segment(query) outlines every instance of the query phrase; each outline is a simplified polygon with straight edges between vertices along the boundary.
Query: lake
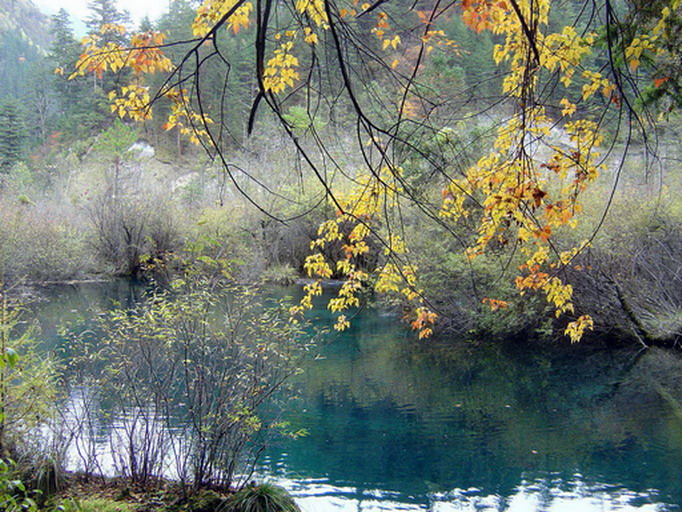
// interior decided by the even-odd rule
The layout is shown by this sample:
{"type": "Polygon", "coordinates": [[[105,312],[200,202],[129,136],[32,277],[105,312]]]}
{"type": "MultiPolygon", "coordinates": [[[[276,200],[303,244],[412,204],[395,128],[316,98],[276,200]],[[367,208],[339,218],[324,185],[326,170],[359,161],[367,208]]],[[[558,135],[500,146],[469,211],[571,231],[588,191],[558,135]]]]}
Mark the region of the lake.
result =
{"type": "MultiPolygon", "coordinates": [[[[572,345],[565,339],[546,344],[466,342],[456,339],[418,341],[394,316],[363,309],[346,332],[328,336],[318,358],[311,360],[294,384],[296,395],[287,418],[294,428],[306,428],[308,435],[297,440],[279,439],[268,449],[258,467],[258,477],[287,487],[305,512],[358,511],[592,511],[629,510],[656,511],[679,510],[682,499],[682,360],[678,354],[657,349],[641,352],[637,346],[572,345]]],[[[60,324],[82,322],[111,307],[112,298],[127,306],[140,299],[141,287],[125,281],[46,288],[45,300],[35,305],[46,347],[69,353],[58,333],[60,324]]],[[[330,315],[320,307],[313,314],[315,324],[330,326],[330,315]]]]}

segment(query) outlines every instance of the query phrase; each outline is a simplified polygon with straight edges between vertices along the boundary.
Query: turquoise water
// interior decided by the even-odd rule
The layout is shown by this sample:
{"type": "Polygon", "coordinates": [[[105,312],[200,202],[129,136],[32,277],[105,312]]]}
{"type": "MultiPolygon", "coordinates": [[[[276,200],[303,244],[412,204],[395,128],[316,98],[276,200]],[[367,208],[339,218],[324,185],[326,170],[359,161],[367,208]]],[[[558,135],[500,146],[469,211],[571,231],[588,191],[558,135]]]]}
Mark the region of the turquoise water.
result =
{"type": "MultiPolygon", "coordinates": [[[[368,310],[360,312],[347,333],[329,336],[320,352],[294,384],[297,397],[292,403],[288,418],[294,428],[306,428],[308,435],[297,440],[279,439],[263,457],[257,476],[288,487],[306,512],[402,510],[456,511],[460,510],[533,511],[678,510],[682,500],[682,360],[675,354],[658,350],[640,352],[637,347],[573,346],[562,340],[546,345],[467,343],[454,339],[420,342],[404,331],[397,318],[368,310]]],[[[125,282],[47,289],[48,300],[38,305],[44,336],[59,346],[58,325],[63,322],[83,321],[110,304],[113,297],[125,306],[139,299],[140,289],[125,282]]],[[[315,323],[329,325],[328,314],[319,308],[315,323]]]]}

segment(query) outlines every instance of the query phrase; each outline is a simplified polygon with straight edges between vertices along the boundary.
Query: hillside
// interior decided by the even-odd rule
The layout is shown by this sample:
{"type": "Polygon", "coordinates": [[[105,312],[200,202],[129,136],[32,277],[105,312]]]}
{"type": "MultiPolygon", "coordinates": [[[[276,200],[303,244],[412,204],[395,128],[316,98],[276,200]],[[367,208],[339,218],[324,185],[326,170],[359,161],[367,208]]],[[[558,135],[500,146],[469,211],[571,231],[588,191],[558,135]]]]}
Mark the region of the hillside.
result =
{"type": "Polygon", "coordinates": [[[23,97],[23,87],[30,73],[30,68],[38,62],[40,56],[46,54],[50,45],[50,18],[39,10],[30,0],[0,0],[0,46],[3,50],[0,54],[0,98],[10,95],[18,97],[23,97]]]}
{"type": "Polygon", "coordinates": [[[11,33],[15,35],[29,46],[37,49],[42,53],[46,52],[50,44],[50,18],[42,12],[29,0],[0,0],[0,33],[4,34],[11,33]]]}

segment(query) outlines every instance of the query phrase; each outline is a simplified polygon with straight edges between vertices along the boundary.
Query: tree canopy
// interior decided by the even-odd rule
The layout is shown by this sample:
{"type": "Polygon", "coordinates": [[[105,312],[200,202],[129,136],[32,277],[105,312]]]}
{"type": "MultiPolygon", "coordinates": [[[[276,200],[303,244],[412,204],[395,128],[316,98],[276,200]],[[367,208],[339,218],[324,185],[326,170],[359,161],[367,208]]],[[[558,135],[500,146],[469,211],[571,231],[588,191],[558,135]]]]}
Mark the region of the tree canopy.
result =
{"type": "MultiPolygon", "coordinates": [[[[157,107],[164,111],[163,128],[184,134],[218,160],[238,191],[244,189],[229,159],[229,143],[238,138],[228,121],[235,101],[249,102],[248,133],[252,132],[266,110],[281,123],[308,170],[318,180],[336,214],[320,226],[304,268],[315,281],[306,286],[306,296],[292,311],[294,318],[310,309],[324,279],[339,277],[344,282],[328,306],[337,315],[336,329],[348,327],[348,311],[360,304],[359,294],[366,288],[399,296],[410,305],[407,318],[420,337],[430,336],[438,315],[419,283],[419,273],[402,230],[414,212],[431,220],[440,235],[454,237],[470,261],[503,247],[524,258],[513,281],[519,293],[543,295],[558,317],[568,317],[564,332],[575,342],[593,325],[589,315],[575,312],[571,286],[563,276],[591,241],[590,235],[578,246],[562,247],[555,242],[555,232],[576,227],[582,210],[581,196],[600,175],[611,174],[615,186],[633,138],[641,138],[647,151],[655,154],[655,116],[670,114],[680,103],[679,38],[682,13],[679,0],[660,0],[653,2],[538,0],[387,1],[362,3],[357,0],[205,0],[186,22],[191,28],[168,35],[156,29],[134,34],[113,20],[83,39],[83,50],[72,78],[88,74],[126,76],[107,91],[113,113],[137,121],[149,121],[157,107]],[[315,119],[343,119],[355,133],[355,147],[347,149],[362,156],[362,168],[345,169],[328,150],[315,119]],[[452,127],[484,114],[489,114],[493,143],[470,158],[452,127]],[[491,54],[464,69],[463,38],[491,54]],[[222,87],[206,77],[221,72],[222,87]]],[[[484,297],[482,301],[494,310],[508,307],[503,297],[484,297]]],[[[269,214],[265,206],[246,194],[255,207],[269,214]]]]}

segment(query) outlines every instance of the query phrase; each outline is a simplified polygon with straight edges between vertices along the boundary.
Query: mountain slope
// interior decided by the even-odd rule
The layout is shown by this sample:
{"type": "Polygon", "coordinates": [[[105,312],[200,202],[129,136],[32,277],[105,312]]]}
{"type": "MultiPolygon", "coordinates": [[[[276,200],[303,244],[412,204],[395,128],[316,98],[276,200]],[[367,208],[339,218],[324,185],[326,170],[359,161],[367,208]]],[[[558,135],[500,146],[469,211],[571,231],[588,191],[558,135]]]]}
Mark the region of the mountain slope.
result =
{"type": "Polygon", "coordinates": [[[29,0],[0,0],[0,99],[10,95],[20,99],[25,96],[26,85],[32,70],[40,61],[42,56],[46,54],[50,45],[50,18],[44,14],[29,0]]]}

